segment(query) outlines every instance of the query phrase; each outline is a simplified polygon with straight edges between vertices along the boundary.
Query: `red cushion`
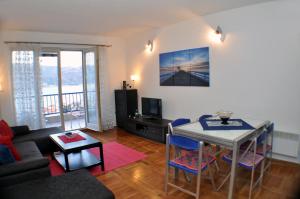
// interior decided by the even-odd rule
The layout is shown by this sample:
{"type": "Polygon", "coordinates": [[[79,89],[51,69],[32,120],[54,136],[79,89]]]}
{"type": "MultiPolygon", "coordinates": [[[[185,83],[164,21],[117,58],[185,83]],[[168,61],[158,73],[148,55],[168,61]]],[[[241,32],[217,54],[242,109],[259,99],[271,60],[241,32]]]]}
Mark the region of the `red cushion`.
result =
{"type": "Polygon", "coordinates": [[[6,121],[2,120],[0,122],[0,135],[6,136],[10,136],[8,137],[13,138],[14,134],[12,130],[9,126],[6,121]]]}
{"type": "Polygon", "coordinates": [[[10,137],[8,136],[4,136],[0,135],[0,144],[6,145],[13,155],[16,160],[21,160],[20,154],[18,152],[14,146],[12,142],[10,137]]]}

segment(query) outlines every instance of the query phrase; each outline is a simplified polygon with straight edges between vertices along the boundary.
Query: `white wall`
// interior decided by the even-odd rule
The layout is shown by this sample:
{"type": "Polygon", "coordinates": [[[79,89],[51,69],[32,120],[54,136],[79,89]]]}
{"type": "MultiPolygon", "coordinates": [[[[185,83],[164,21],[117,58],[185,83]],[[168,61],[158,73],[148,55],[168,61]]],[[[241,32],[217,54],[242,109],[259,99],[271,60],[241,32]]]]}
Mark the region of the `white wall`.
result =
{"type": "Polygon", "coordinates": [[[139,96],[163,98],[163,118],[174,119],[180,117],[188,117],[194,119],[205,113],[214,113],[220,109],[233,111],[236,117],[240,116],[274,121],[277,130],[300,134],[300,89],[299,85],[300,65],[300,28],[299,24],[300,14],[300,2],[296,0],[270,2],[226,11],[194,19],[142,34],[127,39],[127,80],[131,74],[140,74],[140,80],[137,84],[139,96]],[[201,47],[210,46],[210,87],[164,87],[159,85],[159,53],[201,47]],[[209,34],[219,24],[226,34],[225,43],[217,44],[210,41],[209,34]],[[154,51],[150,54],[145,52],[145,45],[148,39],[154,39],[154,51]]]}
{"type": "Polygon", "coordinates": [[[115,122],[114,107],[114,95],[113,90],[120,87],[122,81],[126,76],[126,71],[124,49],[124,43],[122,39],[116,38],[104,37],[92,35],[61,34],[52,33],[32,32],[10,31],[0,31],[0,78],[4,91],[0,95],[0,104],[1,116],[7,120],[11,125],[15,124],[13,113],[13,105],[11,96],[10,69],[9,60],[10,56],[8,46],[2,42],[5,41],[32,41],[55,42],[80,43],[91,43],[110,44],[113,46],[104,50],[104,56],[100,58],[101,66],[100,72],[101,80],[101,87],[102,117],[102,121],[105,128],[108,123],[115,122]]]}

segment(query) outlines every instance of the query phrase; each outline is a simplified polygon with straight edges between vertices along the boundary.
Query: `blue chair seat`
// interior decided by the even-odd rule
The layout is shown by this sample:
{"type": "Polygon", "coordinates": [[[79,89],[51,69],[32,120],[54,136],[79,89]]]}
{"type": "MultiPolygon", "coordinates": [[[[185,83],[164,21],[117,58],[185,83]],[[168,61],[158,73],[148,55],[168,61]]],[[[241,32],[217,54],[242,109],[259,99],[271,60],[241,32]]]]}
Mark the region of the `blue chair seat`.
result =
{"type": "MultiPolygon", "coordinates": [[[[253,164],[253,159],[254,153],[252,152],[248,152],[240,161],[240,157],[238,157],[239,163],[238,161],[238,165],[247,169],[253,169],[251,168],[256,167],[263,161],[264,157],[264,156],[257,154],[255,154],[255,160],[253,164]]],[[[232,152],[230,152],[222,157],[222,159],[226,162],[230,163],[231,165],[232,159],[232,152]]]]}
{"type": "MultiPolygon", "coordinates": [[[[258,145],[256,151],[257,154],[263,155],[263,145],[262,143],[258,145]]],[[[252,141],[246,141],[246,142],[242,144],[240,148],[242,151],[246,150],[249,145],[251,142],[252,141]]],[[[267,154],[269,152],[271,152],[272,148],[272,146],[268,144],[266,146],[266,150],[267,154]]]]}

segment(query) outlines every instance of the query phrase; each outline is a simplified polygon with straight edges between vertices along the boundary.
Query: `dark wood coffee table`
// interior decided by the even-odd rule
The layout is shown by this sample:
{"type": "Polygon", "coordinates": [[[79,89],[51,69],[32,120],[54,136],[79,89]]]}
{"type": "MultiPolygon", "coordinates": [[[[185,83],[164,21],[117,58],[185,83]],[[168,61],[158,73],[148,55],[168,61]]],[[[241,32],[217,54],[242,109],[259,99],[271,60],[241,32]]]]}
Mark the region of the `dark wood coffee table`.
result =
{"type": "Polygon", "coordinates": [[[55,152],[53,155],[54,157],[59,163],[67,172],[83,168],[87,168],[92,167],[97,165],[101,165],[101,170],[104,171],[104,164],[103,147],[102,143],[98,140],[78,130],[72,131],[80,135],[86,139],[84,140],[67,143],[65,143],[58,137],[65,134],[66,132],[55,134],[50,135],[50,137],[60,149],[60,153],[55,152]],[[95,147],[99,147],[100,153],[100,160],[87,150],[95,147]]]}

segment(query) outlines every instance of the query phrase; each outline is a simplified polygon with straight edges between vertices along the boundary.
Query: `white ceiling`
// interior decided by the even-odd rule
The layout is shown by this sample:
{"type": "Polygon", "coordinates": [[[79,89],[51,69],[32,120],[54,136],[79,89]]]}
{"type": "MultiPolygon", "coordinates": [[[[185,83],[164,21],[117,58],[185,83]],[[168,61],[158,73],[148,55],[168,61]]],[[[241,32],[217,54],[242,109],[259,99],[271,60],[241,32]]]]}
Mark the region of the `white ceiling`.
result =
{"type": "Polygon", "coordinates": [[[262,2],[271,1],[269,0],[0,0],[0,21],[1,29],[10,30],[19,30],[48,32],[67,33],[90,34],[94,34],[112,36],[124,36],[153,28],[157,28],[191,18],[197,15],[205,15],[225,10],[262,2]]]}

